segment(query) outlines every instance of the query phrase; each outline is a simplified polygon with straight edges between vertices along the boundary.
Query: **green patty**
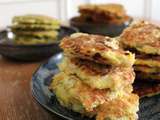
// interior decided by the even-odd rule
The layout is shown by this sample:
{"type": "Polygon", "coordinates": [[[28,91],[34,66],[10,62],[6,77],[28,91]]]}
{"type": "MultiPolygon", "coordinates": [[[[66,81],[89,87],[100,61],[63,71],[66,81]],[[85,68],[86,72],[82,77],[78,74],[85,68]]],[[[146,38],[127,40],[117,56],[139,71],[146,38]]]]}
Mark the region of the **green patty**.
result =
{"type": "Polygon", "coordinates": [[[50,39],[54,39],[58,36],[58,32],[56,31],[13,31],[13,32],[16,36],[17,37],[26,37],[24,38],[28,37],[43,38],[50,39]]]}
{"type": "Polygon", "coordinates": [[[58,25],[61,23],[59,21],[48,16],[38,15],[25,15],[21,16],[15,16],[12,21],[13,24],[18,24],[16,23],[21,24],[38,24],[53,25],[58,25]]]}
{"type": "Polygon", "coordinates": [[[49,25],[35,24],[18,24],[16,25],[12,25],[11,28],[12,30],[17,31],[23,30],[24,31],[34,31],[47,30],[53,30],[58,29],[61,27],[58,25],[49,25]]]}
{"type": "Polygon", "coordinates": [[[50,43],[54,43],[57,39],[56,38],[52,39],[54,38],[50,39],[52,38],[38,38],[30,36],[31,37],[17,36],[19,37],[15,37],[14,42],[17,44],[31,45],[32,44],[41,44],[50,43]]]}

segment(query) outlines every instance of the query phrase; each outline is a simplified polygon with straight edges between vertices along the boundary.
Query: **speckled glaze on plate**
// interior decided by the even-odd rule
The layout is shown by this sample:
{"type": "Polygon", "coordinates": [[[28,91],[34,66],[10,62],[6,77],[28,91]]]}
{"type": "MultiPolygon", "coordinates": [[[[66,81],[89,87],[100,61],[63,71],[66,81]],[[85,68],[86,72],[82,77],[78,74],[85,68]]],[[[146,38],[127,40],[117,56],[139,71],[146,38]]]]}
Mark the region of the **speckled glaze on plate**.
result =
{"type": "Polygon", "coordinates": [[[15,59],[13,60],[30,61],[35,61],[47,58],[54,55],[55,54],[61,51],[61,49],[59,47],[59,41],[65,36],[67,36],[73,33],[78,32],[78,30],[76,28],[72,27],[61,26],[60,30],[59,31],[59,35],[56,42],[47,44],[43,44],[29,45],[18,45],[14,43],[13,42],[13,34],[9,28],[3,29],[5,30],[0,31],[0,54],[8,58],[15,59]]]}
{"type": "MultiPolygon", "coordinates": [[[[31,85],[32,92],[34,97],[43,107],[56,114],[68,120],[94,120],[86,117],[82,117],[79,113],[76,113],[61,106],[57,100],[55,94],[50,92],[48,89],[48,87],[51,81],[51,79],[58,71],[57,64],[62,60],[63,56],[61,53],[54,55],[47,63],[41,65],[38,69],[33,75],[31,85]]],[[[139,120],[160,120],[160,95],[156,95],[156,96],[148,98],[149,97],[146,97],[140,100],[140,107],[139,116],[139,120]]]]}

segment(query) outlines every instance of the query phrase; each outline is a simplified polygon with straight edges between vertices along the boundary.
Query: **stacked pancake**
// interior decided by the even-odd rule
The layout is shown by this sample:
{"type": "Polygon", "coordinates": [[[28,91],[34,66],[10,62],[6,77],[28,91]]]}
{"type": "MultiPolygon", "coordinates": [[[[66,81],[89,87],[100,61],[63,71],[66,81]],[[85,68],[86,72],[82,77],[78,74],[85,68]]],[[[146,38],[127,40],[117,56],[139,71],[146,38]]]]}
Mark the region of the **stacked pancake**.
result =
{"type": "MultiPolygon", "coordinates": [[[[133,52],[136,54],[136,61],[134,65],[135,70],[136,74],[137,81],[145,81],[145,82],[149,81],[156,82],[160,82],[160,28],[157,26],[146,21],[137,21],[139,22],[134,22],[130,27],[124,30],[120,37],[122,45],[124,48],[133,52]]],[[[159,89],[157,92],[160,92],[160,90],[159,86],[159,89]]],[[[158,83],[154,83],[158,86],[158,83]]],[[[150,84],[154,84],[152,83],[147,83],[150,84]]],[[[150,92],[152,93],[152,89],[150,92]]],[[[154,91],[155,92],[156,94],[156,91],[154,91]]],[[[149,87],[148,89],[150,89],[149,87]]]]}
{"type": "Polygon", "coordinates": [[[138,110],[138,103],[139,105],[138,99],[139,99],[137,95],[132,93],[133,87],[132,89],[132,84],[134,81],[135,75],[132,66],[135,59],[133,54],[127,51],[120,49],[115,39],[103,36],[96,35],[92,35],[81,33],[72,34],[70,37],[65,37],[62,41],[60,45],[64,52],[64,58],[60,64],[59,63],[59,68],[60,72],[56,75],[55,75],[51,84],[50,89],[53,90],[57,98],[61,105],[67,108],[80,113],[87,116],[92,117],[96,116],[96,120],[104,120],[108,119],[113,120],[135,120],[138,118],[136,113],[138,110]]]}
{"type": "Polygon", "coordinates": [[[87,20],[94,22],[101,23],[110,23],[119,24],[123,23],[123,22],[128,20],[130,18],[127,14],[126,16],[126,12],[123,6],[119,4],[85,4],[80,6],[79,7],[80,18],[82,19],[87,20]]]}
{"type": "Polygon", "coordinates": [[[34,44],[49,43],[54,42],[56,40],[58,33],[57,29],[61,28],[60,27],[60,25],[59,21],[50,17],[41,15],[26,15],[22,16],[15,16],[12,21],[12,25],[11,28],[15,36],[15,43],[20,44],[34,44]]]}

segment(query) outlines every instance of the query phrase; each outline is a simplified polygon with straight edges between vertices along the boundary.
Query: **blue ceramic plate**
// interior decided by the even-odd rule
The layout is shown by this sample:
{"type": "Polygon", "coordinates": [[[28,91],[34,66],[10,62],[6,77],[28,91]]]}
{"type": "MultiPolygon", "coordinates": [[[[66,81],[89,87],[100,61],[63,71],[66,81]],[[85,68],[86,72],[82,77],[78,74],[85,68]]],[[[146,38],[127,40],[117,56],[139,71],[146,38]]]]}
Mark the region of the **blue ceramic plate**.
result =
{"type": "MultiPolygon", "coordinates": [[[[92,119],[82,117],[79,113],[76,113],[61,106],[57,100],[55,95],[48,90],[48,87],[50,83],[52,78],[58,71],[57,65],[61,60],[63,56],[61,53],[59,54],[57,54],[51,58],[48,62],[40,66],[39,68],[34,74],[32,78],[32,80],[31,87],[34,98],[45,108],[54,113],[68,120],[90,120],[92,119]]],[[[158,96],[151,97],[149,98],[147,97],[140,100],[140,107],[139,116],[139,120],[160,120],[160,95],[156,95],[158,96]]]]}

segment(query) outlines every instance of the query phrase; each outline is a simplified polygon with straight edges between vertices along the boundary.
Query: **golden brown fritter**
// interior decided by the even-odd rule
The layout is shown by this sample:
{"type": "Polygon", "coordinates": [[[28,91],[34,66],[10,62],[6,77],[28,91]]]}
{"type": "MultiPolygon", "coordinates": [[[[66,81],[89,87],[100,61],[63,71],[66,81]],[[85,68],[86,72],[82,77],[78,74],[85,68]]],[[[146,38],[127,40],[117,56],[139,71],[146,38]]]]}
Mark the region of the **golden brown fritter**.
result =
{"type": "Polygon", "coordinates": [[[156,55],[160,55],[160,27],[157,26],[153,24],[146,21],[139,21],[132,24],[131,25],[131,26],[124,30],[122,34],[120,36],[120,40],[125,48],[133,48],[137,50],[139,52],[143,53],[156,55]]]}
{"type": "Polygon", "coordinates": [[[123,6],[119,4],[87,4],[79,6],[79,12],[82,14],[87,14],[92,16],[94,14],[103,15],[109,18],[117,17],[121,17],[125,16],[126,11],[125,10],[123,6]]]}
{"type": "Polygon", "coordinates": [[[118,42],[116,39],[111,38],[103,36],[97,35],[92,35],[81,33],[74,33],[76,34],[72,34],[70,37],[66,37],[61,41],[60,45],[63,50],[64,50],[64,54],[65,54],[70,57],[77,57],[94,61],[98,63],[105,64],[110,64],[114,66],[132,66],[135,60],[135,55],[128,51],[124,51],[121,49],[119,49],[118,42]]]}
{"type": "Polygon", "coordinates": [[[160,84],[153,82],[149,82],[145,81],[145,82],[137,80],[137,82],[136,80],[133,86],[134,88],[134,93],[138,94],[140,98],[146,97],[150,97],[156,95],[160,93],[160,84]]]}
{"type": "Polygon", "coordinates": [[[121,97],[113,100],[111,101],[107,101],[98,108],[98,112],[97,115],[96,120],[136,120],[138,119],[138,115],[135,113],[138,112],[139,101],[139,97],[138,96],[134,94],[129,94],[131,95],[121,97]]]}
{"type": "Polygon", "coordinates": [[[106,65],[104,65],[92,62],[92,61],[75,58],[67,58],[66,56],[62,62],[59,66],[60,71],[63,71],[68,74],[74,74],[78,76],[82,81],[88,85],[93,88],[104,89],[108,88],[112,90],[119,90],[124,88],[122,87],[128,86],[128,85],[133,83],[135,76],[133,69],[129,67],[114,67],[106,65]]]}
{"type": "Polygon", "coordinates": [[[107,89],[104,90],[94,89],[85,84],[75,75],[67,75],[66,73],[62,72],[59,73],[53,77],[53,80],[50,86],[50,89],[53,90],[57,98],[61,105],[80,113],[84,114],[89,112],[93,112],[94,114],[94,108],[95,108],[102,104],[107,100],[111,100],[121,96],[129,94],[132,90],[132,86],[131,85],[127,86],[122,90],[114,91],[107,89]]]}
{"type": "Polygon", "coordinates": [[[141,67],[141,65],[151,67],[160,67],[160,60],[156,60],[151,58],[146,59],[144,58],[145,59],[140,58],[136,58],[136,60],[134,64],[136,65],[140,65],[141,67]]]}

